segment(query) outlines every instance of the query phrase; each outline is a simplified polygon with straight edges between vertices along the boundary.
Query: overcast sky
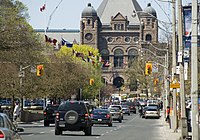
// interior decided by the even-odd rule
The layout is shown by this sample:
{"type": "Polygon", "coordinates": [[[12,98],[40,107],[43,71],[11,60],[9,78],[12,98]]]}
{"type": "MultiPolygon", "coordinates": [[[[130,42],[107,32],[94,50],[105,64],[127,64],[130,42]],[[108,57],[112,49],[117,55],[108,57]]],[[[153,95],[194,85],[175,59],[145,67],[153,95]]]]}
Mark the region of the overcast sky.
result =
{"type": "MultiPolygon", "coordinates": [[[[28,7],[28,11],[30,16],[29,22],[33,27],[35,29],[42,29],[47,27],[48,23],[50,23],[49,25],[49,29],[79,29],[81,14],[83,10],[87,5],[89,3],[91,3],[94,8],[97,9],[103,0],[20,0],[22,2],[28,7]],[[42,12],[41,13],[40,8],[44,5],[45,1],[46,1],[46,9],[42,12]],[[51,14],[52,14],[51,19],[52,20],[49,20],[51,14]],[[59,6],[57,5],[61,2],[59,6]],[[53,13],[54,9],[56,11],[53,13]]],[[[164,21],[169,22],[168,18],[167,17],[163,11],[165,11],[167,15],[171,18],[171,6],[169,2],[161,2],[158,0],[138,0],[138,2],[143,10],[146,7],[148,3],[151,3],[151,5],[157,12],[157,16],[159,20],[163,20],[164,21]]],[[[184,0],[184,3],[188,3],[192,0],[184,0]]],[[[125,2],[127,0],[121,0],[125,2]]]]}

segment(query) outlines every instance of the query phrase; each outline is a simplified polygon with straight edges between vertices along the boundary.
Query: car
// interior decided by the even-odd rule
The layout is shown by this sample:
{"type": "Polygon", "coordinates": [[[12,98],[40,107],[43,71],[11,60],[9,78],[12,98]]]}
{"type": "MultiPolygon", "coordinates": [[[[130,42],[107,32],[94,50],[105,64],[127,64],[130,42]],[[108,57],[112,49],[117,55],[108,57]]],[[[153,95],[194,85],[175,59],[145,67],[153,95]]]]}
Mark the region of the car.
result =
{"type": "Polygon", "coordinates": [[[128,105],[122,105],[122,110],[123,114],[127,114],[130,115],[130,110],[128,105]]]}
{"type": "Polygon", "coordinates": [[[122,123],[122,115],[120,109],[116,107],[111,107],[113,108],[109,108],[109,110],[112,115],[112,119],[115,120],[119,121],[119,123],[122,123]]]}
{"type": "Polygon", "coordinates": [[[62,132],[65,131],[82,131],[84,132],[86,136],[90,136],[92,133],[92,123],[91,118],[89,112],[89,110],[84,102],[85,101],[63,101],[59,106],[56,113],[55,124],[55,135],[62,135],[62,132]]]}
{"type": "Polygon", "coordinates": [[[141,109],[143,110],[139,109],[139,112],[142,111],[140,115],[141,118],[144,118],[145,117],[145,113],[148,107],[149,106],[142,107],[144,106],[139,106],[143,108],[141,109]]]}
{"type": "Polygon", "coordinates": [[[150,107],[150,106],[146,109],[145,114],[145,119],[150,118],[155,118],[159,119],[160,115],[159,110],[155,107],[150,107]]]}
{"type": "Polygon", "coordinates": [[[127,102],[125,103],[124,104],[124,105],[128,105],[130,110],[130,112],[134,113],[135,115],[136,113],[136,104],[133,102],[127,102]]]}
{"type": "Polygon", "coordinates": [[[113,108],[119,108],[120,114],[121,112],[122,119],[123,121],[123,116],[122,105],[110,105],[108,109],[113,108]]]}
{"type": "Polygon", "coordinates": [[[22,132],[25,130],[22,128],[16,127],[5,113],[0,113],[0,140],[22,140],[22,139],[18,132],[22,132]]]}
{"type": "Polygon", "coordinates": [[[45,108],[43,112],[44,120],[44,126],[49,126],[50,124],[54,124],[55,122],[55,113],[59,106],[58,104],[53,104],[55,105],[49,104],[48,104],[46,108],[45,108]]]}
{"type": "Polygon", "coordinates": [[[92,124],[92,125],[95,124],[105,124],[109,126],[110,127],[112,127],[112,116],[110,112],[108,111],[110,110],[104,109],[94,109],[91,114],[92,124]]]}

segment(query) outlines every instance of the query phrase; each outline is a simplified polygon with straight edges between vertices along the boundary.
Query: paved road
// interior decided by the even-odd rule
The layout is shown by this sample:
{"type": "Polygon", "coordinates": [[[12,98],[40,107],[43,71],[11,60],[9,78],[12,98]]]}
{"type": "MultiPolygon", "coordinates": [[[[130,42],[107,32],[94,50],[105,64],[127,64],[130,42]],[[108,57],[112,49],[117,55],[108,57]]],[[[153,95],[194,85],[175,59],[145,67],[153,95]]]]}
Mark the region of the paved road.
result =
{"type": "Polygon", "coordinates": [[[129,116],[124,116],[124,119],[122,123],[115,122],[113,123],[113,127],[110,127],[102,125],[94,125],[92,129],[92,136],[84,136],[84,132],[73,132],[67,131],[63,132],[63,135],[59,136],[55,136],[54,133],[54,124],[49,127],[44,127],[42,123],[26,124],[20,124],[18,125],[24,127],[25,131],[21,133],[20,133],[23,139],[26,140],[66,140],[64,139],[73,140],[85,140],[94,139],[105,140],[109,139],[116,140],[165,140],[165,136],[162,123],[160,119],[143,119],[138,116],[138,114],[132,114],[129,116]]]}

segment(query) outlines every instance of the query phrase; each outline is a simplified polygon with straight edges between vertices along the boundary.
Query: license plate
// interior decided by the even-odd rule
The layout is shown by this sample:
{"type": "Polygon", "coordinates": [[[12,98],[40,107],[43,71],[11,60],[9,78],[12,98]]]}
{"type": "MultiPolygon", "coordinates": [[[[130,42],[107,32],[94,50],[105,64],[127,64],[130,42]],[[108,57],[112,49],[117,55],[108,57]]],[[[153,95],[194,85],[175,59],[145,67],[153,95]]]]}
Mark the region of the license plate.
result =
{"type": "Polygon", "coordinates": [[[102,121],[102,119],[98,119],[98,121],[102,121]]]}
{"type": "Polygon", "coordinates": [[[65,124],[60,124],[59,126],[61,127],[65,127],[65,124]]]}

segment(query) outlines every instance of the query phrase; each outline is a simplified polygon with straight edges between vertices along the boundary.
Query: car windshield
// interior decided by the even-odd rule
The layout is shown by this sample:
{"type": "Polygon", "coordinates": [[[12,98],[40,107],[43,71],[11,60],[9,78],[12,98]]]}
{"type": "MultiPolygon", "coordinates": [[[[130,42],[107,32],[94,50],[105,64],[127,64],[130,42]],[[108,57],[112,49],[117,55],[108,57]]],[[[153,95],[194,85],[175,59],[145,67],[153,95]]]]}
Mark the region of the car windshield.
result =
{"type": "Polygon", "coordinates": [[[60,111],[64,111],[75,110],[79,113],[85,113],[86,111],[86,107],[84,103],[82,102],[64,102],[59,106],[58,110],[60,111]]]}
{"type": "Polygon", "coordinates": [[[126,102],[125,105],[131,106],[135,106],[135,103],[133,102],[126,102]]]}
{"type": "Polygon", "coordinates": [[[0,116],[0,127],[4,127],[4,121],[2,116],[0,116]]]}
{"type": "Polygon", "coordinates": [[[148,108],[147,111],[157,111],[157,109],[152,108],[148,108]]]}
{"type": "Polygon", "coordinates": [[[119,108],[112,108],[111,107],[110,112],[119,112],[119,108]]]}
{"type": "Polygon", "coordinates": [[[122,108],[128,108],[128,105],[122,105],[122,108]]]}
{"type": "Polygon", "coordinates": [[[57,110],[58,108],[58,106],[48,106],[47,105],[46,110],[57,110]]]}
{"type": "Polygon", "coordinates": [[[95,115],[102,114],[100,115],[105,115],[109,113],[107,110],[95,110],[91,113],[95,115]]]}

